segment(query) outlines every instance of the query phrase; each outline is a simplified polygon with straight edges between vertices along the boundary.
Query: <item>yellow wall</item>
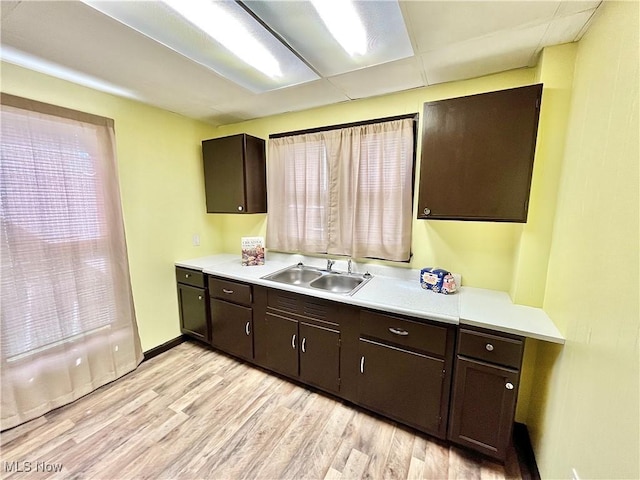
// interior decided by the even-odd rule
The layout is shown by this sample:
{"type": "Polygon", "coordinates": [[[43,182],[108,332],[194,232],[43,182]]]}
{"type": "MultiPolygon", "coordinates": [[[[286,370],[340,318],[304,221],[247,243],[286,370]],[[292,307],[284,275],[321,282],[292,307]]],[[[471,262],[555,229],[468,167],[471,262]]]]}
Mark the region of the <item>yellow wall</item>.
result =
{"type": "Polygon", "coordinates": [[[176,260],[212,254],[219,249],[218,219],[205,213],[205,207],[200,148],[201,140],[211,135],[212,126],[133,101],[120,98],[8,64],[2,63],[1,85],[4,92],[112,118],[115,122],[117,149],[121,194],[136,313],[143,349],[148,350],[178,336],[179,332],[176,288],[173,265],[176,260]],[[201,235],[201,247],[192,247],[192,236],[195,232],[201,235]]]}
{"type": "MultiPolygon", "coordinates": [[[[433,221],[414,220],[412,245],[413,257],[410,267],[440,266],[462,274],[465,285],[509,291],[517,258],[516,252],[523,229],[521,224],[475,222],[433,221]]],[[[219,127],[215,132],[215,137],[244,132],[266,139],[270,134],[418,112],[422,118],[423,104],[428,101],[508,88],[536,83],[536,69],[521,69],[500,74],[469,80],[427,87],[374,98],[354,101],[304,111],[285,114],[219,127]]],[[[245,216],[229,215],[224,217],[222,229],[225,240],[223,247],[226,251],[237,252],[241,236],[266,233],[266,215],[245,216]]],[[[419,179],[419,161],[415,181],[419,179]]],[[[421,144],[419,139],[418,152],[421,144]]]]}
{"type": "Polygon", "coordinates": [[[640,478],[639,357],[640,328],[639,293],[639,192],[640,136],[639,113],[640,3],[634,2],[605,2],[591,27],[578,45],[568,132],[553,234],[544,307],[568,340],[563,349],[541,342],[538,347],[538,370],[528,423],[542,478],[570,478],[573,467],[581,478],[640,478]]]}

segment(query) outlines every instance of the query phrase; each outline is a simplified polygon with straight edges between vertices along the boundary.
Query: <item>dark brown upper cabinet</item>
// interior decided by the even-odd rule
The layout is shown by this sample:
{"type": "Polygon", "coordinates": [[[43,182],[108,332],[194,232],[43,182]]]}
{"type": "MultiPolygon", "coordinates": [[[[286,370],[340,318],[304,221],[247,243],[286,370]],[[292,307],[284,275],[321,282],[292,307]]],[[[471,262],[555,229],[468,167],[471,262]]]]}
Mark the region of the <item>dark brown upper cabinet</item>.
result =
{"type": "Polygon", "coordinates": [[[542,84],[425,103],[424,108],[418,209],[417,218],[424,219],[526,222],[542,91],[542,84]]]}
{"type": "Polygon", "coordinates": [[[206,199],[207,213],[267,213],[266,184],[265,140],[245,134],[235,135],[202,141],[206,199]]]}

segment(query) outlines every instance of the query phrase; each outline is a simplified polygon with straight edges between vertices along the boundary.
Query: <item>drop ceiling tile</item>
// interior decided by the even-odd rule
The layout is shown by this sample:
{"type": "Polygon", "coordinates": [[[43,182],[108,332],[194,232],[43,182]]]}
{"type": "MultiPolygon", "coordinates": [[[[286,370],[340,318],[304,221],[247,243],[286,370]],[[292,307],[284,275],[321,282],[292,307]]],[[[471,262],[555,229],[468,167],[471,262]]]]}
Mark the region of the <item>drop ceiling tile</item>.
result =
{"type": "Polygon", "coordinates": [[[588,10],[593,10],[597,8],[602,2],[600,0],[592,1],[564,0],[563,0],[560,5],[556,13],[556,17],[570,15],[588,10]]]}
{"type": "Polygon", "coordinates": [[[538,26],[507,32],[503,31],[480,39],[470,40],[426,53],[421,56],[429,84],[434,84],[482,76],[494,73],[528,66],[535,54],[538,46],[545,33],[547,25],[538,26]]]}
{"type": "Polygon", "coordinates": [[[347,96],[352,99],[369,97],[425,86],[427,81],[422,75],[420,62],[415,58],[409,58],[347,73],[329,78],[329,81],[347,96]]]}
{"type": "Polygon", "coordinates": [[[587,24],[595,12],[595,10],[587,10],[576,14],[555,18],[550,24],[543,38],[539,49],[547,46],[573,42],[579,39],[580,35],[584,30],[585,24],[587,24]]]}
{"type": "Polygon", "coordinates": [[[458,2],[444,1],[404,2],[405,20],[409,26],[410,33],[414,40],[417,53],[424,53],[437,48],[471,39],[485,36],[500,31],[513,31],[519,27],[535,25],[552,20],[560,2],[556,1],[462,1],[458,2]]]}
{"type": "Polygon", "coordinates": [[[217,109],[228,112],[233,115],[249,119],[312,108],[345,101],[349,99],[326,79],[316,81],[259,94],[254,94],[239,101],[235,98],[213,105],[217,109]]]}

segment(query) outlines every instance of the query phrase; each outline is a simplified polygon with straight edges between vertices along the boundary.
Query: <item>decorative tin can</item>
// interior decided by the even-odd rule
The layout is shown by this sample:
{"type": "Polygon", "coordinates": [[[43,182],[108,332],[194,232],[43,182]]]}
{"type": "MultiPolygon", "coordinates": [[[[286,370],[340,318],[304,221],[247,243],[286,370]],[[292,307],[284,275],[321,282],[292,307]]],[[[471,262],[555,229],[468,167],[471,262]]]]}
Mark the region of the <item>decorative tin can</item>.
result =
{"type": "Polygon", "coordinates": [[[457,287],[454,276],[447,270],[431,267],[426,267],[421,270],[420,277],[420,281],[422,289],[428,289],[438,293],[448,294],[453,293],[457,290],[457,287]]]}

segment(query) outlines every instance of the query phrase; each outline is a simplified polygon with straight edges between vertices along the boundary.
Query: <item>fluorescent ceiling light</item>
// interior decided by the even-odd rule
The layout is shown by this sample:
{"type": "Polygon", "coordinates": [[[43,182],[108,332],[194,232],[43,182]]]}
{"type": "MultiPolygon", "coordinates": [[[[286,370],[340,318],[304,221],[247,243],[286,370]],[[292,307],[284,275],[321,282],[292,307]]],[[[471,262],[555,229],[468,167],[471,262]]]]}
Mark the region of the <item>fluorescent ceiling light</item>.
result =
{"type": "Polygon", "coordinates": [[[312,0],[310,1],[333,36],[349,55],[363,55],[367,49],[367,38],[365,30],[361,20],[351,1],[347,0],[332,1],[324,0],[312,0]]]}
{"type": "Polygon", "coordinates": [[[133,1],[107,1],[83,0],[84,3],[155,41],[255,93],[259,93],[315,80],[320,77],[258,21],[235,1],[195,0],[133,1]]]}
{"type": "Polygon", "coordinates": [[[413,50],[399,4],[396,0],[347,2],[343,0],[279,1],[258,1],[248,0],[243,4],[279,35],[318,72],[323,76],[328,77],[413,56],[413,50]],[[335,14],[327,13],[331,9],[335,14]]]}
{"type": "Polygon", "coordinates": [[[169,6],[188,21],[221,44],[247,63],[270,77],[278,77],[283,76],[277,59],[247,30],[244,25],[217,4],[206,0],[162,0],[169,6]]]}
{"type": "Polygon", "coordinates": [[[140,100],[140,98],[132,92],[86,74],[74,70],[19,50],[7,45],[2,45],[0,52],[0,59],[5,62],[22,67],[61,79],[111,94],[136,100],[140,100]]]}

